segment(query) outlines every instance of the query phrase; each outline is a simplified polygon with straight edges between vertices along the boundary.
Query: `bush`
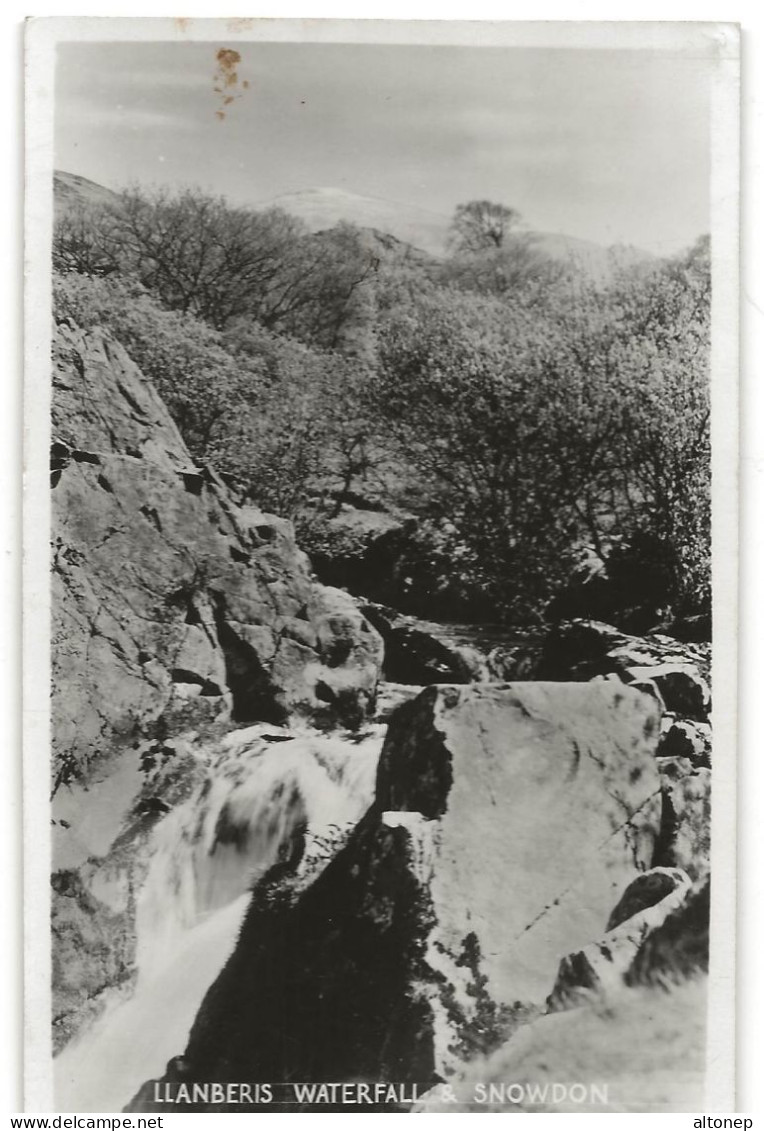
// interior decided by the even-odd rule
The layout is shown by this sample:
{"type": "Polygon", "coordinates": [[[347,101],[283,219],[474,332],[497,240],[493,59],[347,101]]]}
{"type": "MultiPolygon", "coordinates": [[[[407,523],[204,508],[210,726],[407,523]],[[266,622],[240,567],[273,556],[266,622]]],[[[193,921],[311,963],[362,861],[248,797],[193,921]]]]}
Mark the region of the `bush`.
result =
{"type": "Polygon", "coordinates": [[[102,327],[113,334],[140,368],[155,384],[177,424],[193,456],[201,461],[219,452],[234,418],[257,397],[257,388],[263,378],[262,369],[253,358],[247,365],[235,362],[218,333],[192,315],[163,309],[139,282],[117,276],[96,279],[78,274],[54,278],[54,310],[58,318],[70,317],[83,328],[102,327]]]}
{"type": "Polygon", "coordinates": [[[505,617],[515,620],[541,616],[545,603],[564,586],[579,546],[588,542],[603,560],[616,545],[653,546],[656,566],[666,581],[666,599],[677,613],[703,611],[710,594],[710,478],[708,348],[710,283],[707,252],[702,243],[686,256],[648,268],[625,268],[606,286],[579,278],[561,279],[530,306],[522,296],[489,297],[443,288],[388,310],[378,326],[380,368],[377,409],[404,462],[420,474],[429,513],[453,523],[454,556],[465,584],[488,595],[505,617]]]}
{"type": "Polygon", "coordinates": [[[571,266],[562,272],[539,254],[529,236],[515,233],[516,213],[490,202],[473,202],[458,211],[454,257],[442,265],[430,263],[346,224],[315,235],[277,209],[253,213],[194,190],[152,195],[134,189],[112,208],[70,210],[59,218],[54,244],[56,314],[111,331],[158,388],[196,460],[213,459],[255,503],[295,520],[299,532],[322,544],[321,522],[358,495],[416,512],[420,532],[409,549],[412,587],[447,609],[461,608],[518,622],[538,622],[550,600],[565,588],[584,545],[618,575],[625,590],[640,576],[647,606],[665,605],[682,617],[710,609],[710,420],[709,387],[710,265],[707,239],[676,259],[621,267],[605,282],[595,282],[571,266]]]}

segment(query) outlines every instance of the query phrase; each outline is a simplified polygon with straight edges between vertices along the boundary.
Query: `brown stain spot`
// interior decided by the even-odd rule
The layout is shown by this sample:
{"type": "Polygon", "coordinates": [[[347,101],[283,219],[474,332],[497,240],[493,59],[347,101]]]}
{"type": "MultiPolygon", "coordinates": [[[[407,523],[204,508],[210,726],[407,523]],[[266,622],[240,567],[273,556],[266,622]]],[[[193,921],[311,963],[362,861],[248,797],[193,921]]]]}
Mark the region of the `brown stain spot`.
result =
{"type": "Polygon", "coordinates": [[[191,19],[186,17],[176,17],[175,21],[178,27],[181,32],[186,32],[191,23],[191,19]]]}
{"type": "Polygon", "coordinates": [[[241,56],[239,52],[234,49],[228,48],[220,48],[216,56],[220,70],[224,74],[229,74],[235,71],[236,66],[241,62],[241,56]]]}
{"type": "MultiPolygon", "coordinates": [[[[217,68],[214,75],[213,93],[221,98],[222,107],[227,107],[242,96],[241,92],[249,89],[250,85],[249,80],[243,80],[239,91],[239,75],[238,68],[241,62],[241,54],[233,48],[220,48],[216,54],[217,68]]],[[[225,113],[223,109],[218,109],[214,113],[219,120],[225,120],[225,113]]]]}

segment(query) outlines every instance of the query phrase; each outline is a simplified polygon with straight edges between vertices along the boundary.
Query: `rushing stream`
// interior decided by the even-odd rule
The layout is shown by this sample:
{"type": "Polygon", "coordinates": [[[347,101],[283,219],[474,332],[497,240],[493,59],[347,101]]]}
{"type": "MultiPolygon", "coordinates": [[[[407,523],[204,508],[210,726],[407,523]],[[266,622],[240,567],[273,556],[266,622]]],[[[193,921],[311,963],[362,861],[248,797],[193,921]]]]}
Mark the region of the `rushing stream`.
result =
{"type": "Polygon", "coordinates": [[[185,1048],[188,1033],[205,993],[233,950],[252,884],[289,848],[297,831],[306,836],[308,851],[319,846],[321,852],[358,821],[371,801],[384,727],[374,727],[361,739],[307,732],[295,735],[270,725],[232,732],[224,739],[201,787],[156,825],[148,846],[148,870],[137,900],[137,980],[132,997],[111,1003],[94,1023],[66,1046],[55,1061],[56,1109],[71,1112],[119,1112],[146,1080],[163,1074],[167,1061],[185,1048]]]}
{"type": "MultiPolygon", "coordinates": [[[[229,733],[212,752],[203,783],[155,825],[146,848],[139,847],[145,877],[136,896],[137,981],[130,998],[115,996],[100,1016],[65,1046],[55,1061],[55,1106],[60,1111],[119,1112],[147,1079],[163,1075],[167,1061],[184,1050],[191,1026],[205,994],[233,950],[253,883],[288,851],[299,833],[307,856],[328,859],[341,837],[355,825],[372,800],[376,767],[384,736],[384,725],[371,726],[362,737],[309,731],[296,732],[262,724],[229,733]]],[[[484,655],[494,648],[519,643],[501,626],[440,625],[411,621],[453,648],[478,648],[484,655]]],[[[121,767],[112,767],[99,789],[118,791],[100,824],[120,826],[138,787],[121,767]]],[[[92,891],[109,904],[111,884],[123,885],[126,879],[101,866],[92,878],[92,891]]],[[[75,830],[80,825],[81,799],[61,794],[62,813],[75,830]]],[[[380,700],[389,706],[397,701],[396,685],[380,685],[380,700]]],[[[98,857],[105,851],[104,828],[98,841],[90,838],[98,857]]],[[[88,855],[67,832],[70,840],[83,859],[88,855]]]]}

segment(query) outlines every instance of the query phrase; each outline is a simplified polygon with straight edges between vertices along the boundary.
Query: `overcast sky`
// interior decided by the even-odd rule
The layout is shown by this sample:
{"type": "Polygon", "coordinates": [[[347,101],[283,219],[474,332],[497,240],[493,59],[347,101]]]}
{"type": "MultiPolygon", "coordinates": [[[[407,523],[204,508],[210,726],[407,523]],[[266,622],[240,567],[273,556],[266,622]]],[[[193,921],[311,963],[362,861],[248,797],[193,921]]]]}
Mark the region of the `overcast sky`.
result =
{"type": "Polygon", "coordinates": [[[456,204],[475,198],[494,199],[518,209],[530,227],[610,243],[630,243],[661,253],[681,249],[709,228],[709,59],[666,52],[445,47],[236,43],[242,56],[235,99],[218,118],[223,101],[214,89],[218,43],[65,44],[58,48],[56,166],[116,189],[136,180],[146,184],[192,184],[221,193],[238,203],[258,203],[283,193],[321,186],[399,201],[450,215],[456,204]]]}

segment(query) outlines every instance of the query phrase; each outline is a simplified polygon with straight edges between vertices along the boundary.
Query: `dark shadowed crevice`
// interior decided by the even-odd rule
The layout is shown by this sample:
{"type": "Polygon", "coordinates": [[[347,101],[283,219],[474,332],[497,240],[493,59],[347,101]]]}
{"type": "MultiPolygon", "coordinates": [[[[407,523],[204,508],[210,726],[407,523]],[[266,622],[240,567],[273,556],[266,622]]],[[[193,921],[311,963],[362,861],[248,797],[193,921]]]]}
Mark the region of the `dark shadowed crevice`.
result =
{"type": "Polygon", "coordinates": [[[200,473],[192,472],[181,472],[181,477],[185,490],[189,493],[197,497],[201,496],[204,486],[204,479],[200,473]]]}
{"type": "Polygon", "coordinates": [[[236,631],[226,619],[225,600],[221,593],[212,596],[218,640],[223,653],[226,671],[226,681],[232,696],[232,717],[235,722],[267,722],[279,726],[287,720],[287,712],[276,700],[274,689],[268,674],[265,670],[255,649],[238,635],[236,631]]]}
{"type": "Polygon", "coordinates": [[[144,504],[139,508],[140,512],[155,528],[161,535],[162,532],[162,523],[157,508],[149,505],[150,504],[144,504]]]}
{"type": "Polygon", "coordinates": [[[196,673],[186,669],[176,668],[171,669],[171,678],[174,683],[182,683],[196,685],[200,687],[202,696],[219,696],[223,694],[223,689],[214,681],[203,678],[196,673]]]}

